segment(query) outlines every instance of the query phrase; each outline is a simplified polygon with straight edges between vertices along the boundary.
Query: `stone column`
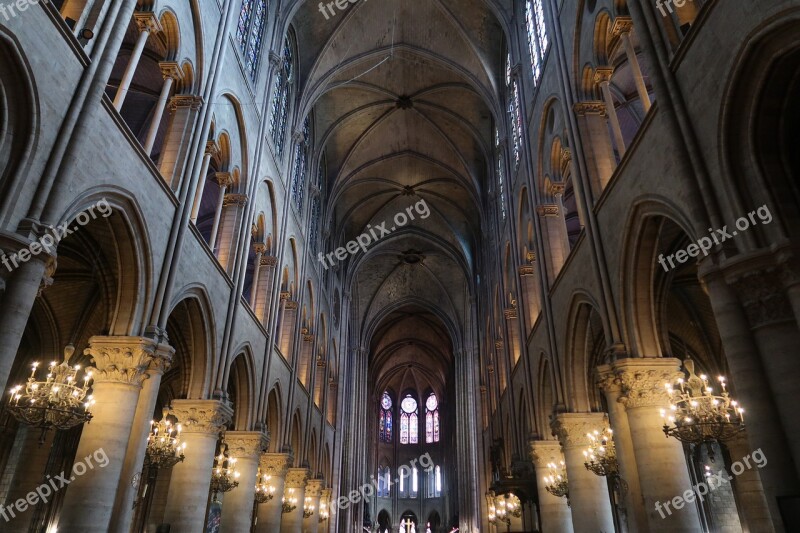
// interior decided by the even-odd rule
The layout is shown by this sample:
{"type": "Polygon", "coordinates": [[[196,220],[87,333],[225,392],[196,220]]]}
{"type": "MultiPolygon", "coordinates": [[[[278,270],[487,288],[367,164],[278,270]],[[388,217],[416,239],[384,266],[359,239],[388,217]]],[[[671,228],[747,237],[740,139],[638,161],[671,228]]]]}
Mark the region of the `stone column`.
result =
{"type": "Polygon", "coordinates": [[[214,253],[218,236],[219,227],[226,194],[229,186],[233,183],[233,180],[231,174],[227,172],[219,172],[214,176],[220,187],[219,195],[215,210],[215,214],[210,239],[209,246],[214,253]]]}
{"type": "Polygon", "coordinates": [[[535,253],[529,252],[533,258],[530,265],[526,265],[520,266],[518,270],[521,280],[521,285],[523,293],[522,297],[526,308],[526,327],[525,336],[526,338],[538,318],[541,308],[541,299],[536,275],[535,264],[535,253]]]}
{"type": "Polygon", "coordinates": [[[558,437],[563,449],[569,486],[569,496],[572,512],[573,530],[578,533],[611,532],[615,531],[613,515],[606,478],[596,475],[585,468],[583,451],[591,444],[587,434],[605,426],[605,418],[603,413],[563,413],[556,416],[552,424],[553,430],[558,437]]]}
{"type": "Polygon", "coordinates": [[[164,83],[152,117],[146,140],[143,147],[146,154],[150,157],[153,149],[158,132],[160,128],[164,112],[166,108],[174,83],[181,79],[181,71],[179,65],[174,62],[160,62],[160,66],[164,83]]]}
{"type": "MultiPolygon", "coordinates": [[[[248,197],[243,194],[226,194],[223,199],[223,208],[216,239],[217,247],[217,257],[221,266],[228,271],[232,268],[238,247],[238,241],[237,237],[241,224],[241,220],[245,214],[245,207],[248,201],[248,197]]],[[[250,224],[247,224],[246,228],[250,229],[250,224]]]]}
{"type": "Polygon", "coordinates": [[[251,528],[256,483],[260,456],[269,444],[269,438],[261,432],[250,432],[228,431],[225,435],[225,441],[228,445],[228,451],[231,457],[237,459],[237,470],[240,474],[239,486],[225,495],[222,512],[222,531],[240,532],[249,532],[251,528]]]}
{"type": "Polygon", "coordinates": [[[633,30],[633,23],[631,17],[622,16],[618,16],[614,22],[612,33],[620,36],[638,93],[640,100],[642,103],[645,114],[649,112],[652,104],[650,98],[643,76],[639,62],[631,38],[631,34],[633,30]]]}
{"type": "Polygon", "coordinates": [[[614,139],[620,159],[625,155],[626,148],[619,120],[614,103],[613,96],[610,89],[610,82],[613,75],[613,68],[609,67],[601,68],[596,69],[594,80],[600,87],[604,100],[614,139]]]}
{"type": "Polygon", "coordinates": [[[107,457],[107,463],[105,467],[89,469],[83,476],[75,476],[67,490],[59,523],[59,529],[63,531],[100,532],[110,532],[112,512],[119,484],[130,481],[120,479],[126,460],[126,453],[131,435],[139,396],[146,373],[153,359],[157,344],[151,339],[140,337],[110,337],[96,336],[91,338],[85,353],[91,356],[96,368],[92,390],[96,402],[91,411],[93,416],[92,421],[84,426],[74,463],[86,463],[98,455],[107,457]]]}
{"type": "MultiPolygon", "coordinates": [[[[746,531],[764,533],[772,533],[776,531],[772,521],[764,490],[761,482],[759,469],[753,460],[751,468],[747,468],[736,477],[734,488],[736,495],[742,528],[746,531]]],[[[734,439],[725,443],[728,449],[732,463],[740,461],[754,451],[749,444],[746,430],[740,433],[734,439]]]]}
{"type": "Polygon", "coordinates": [[[255,306],[257,299],[257,293],[259,286],[261,266],[262,266],[262,258],[266,250],[266,245],[262,243],[257,243],[252,246],[255,253],[254,269],[253,273],[251,291],[249,302],[252,309],[255,310],[255,306]]]}
{"type": "Polygon", "coordinates": [[[265,328],[268,324],[269,318],[268,314],[270,309],[269,305],[273,287],[273,281],[277,263],[277,257],[263,255],[261,258],[261,267],[259,270],[259,276],[263,278],[259,283],[262,288],[261,294],[255,294],[254,308],[254,312],[265,328]]]}
{"type": "Polygon", "coordinates": [[[271,500],[258,506],[255,528],[255,533],[274,533],[280,531],[282,516],[282,508],[281,497],[284,493],[286,477],[292,459],[289,454],[279,453],[264,453],[260,459],[260,467],[263,474],[271,476],[270,482],[275,488],[275,497],[271,500]]]}
{"type": "Polygon", "coordinates": [[[164,344],[158,344],[146,373],[147,377],[144,381],[140,392],[119,485],[117,493],[112,522],[112,530],[117,533],[128,533],[134,515],[133,510],[133,503],[137,493],[137,489],[131,481],[135,475],[142,470],[145,455],[147,440],[150,430],[150,423],[154,414],[159,389],[164,372],[170,367],[175,350],[171,346],[164,344]]]}
{"type": "MultiPolygon", "coordinates": [[[[45,442],[39,443],[41,430],[37,428],[23,425],[18,428],[20,433],[15,440],[15,444],[22,447],[20,458],[25,458],[16,462],[13,477],[5,499],[6,504],[10,505],[16,502],[25,502],[25,498],[30,494],[35,493],[35,489],[47,481],[45,474],[48,462],[52,449],[53,440],[56,432],[52,430],[45,435],[45,442]]],[[[5,516],[12,518],[9,522],[3,522],[2,531],[6,533],[28,533],[36,505],[42,506],[47,504],[42,502],[32,505],[28,502],[22,505],[29,505],[26,511],[20,512],[21,506],[16,504],[13,511],[16,515],[12,517],[12,511],[4,511],[5,516]]]]}
{"type": "Polygon", "coordinates": [[[215,141],[208,141],[206,147],[200,173],[199,183],[196,190],[191,218],[191,222],[196,224],[197,219],[198,217],[207,178],[208,171],[210,164],[212,158],[218,156],[219,150],[215,141]]]}
{"type": "Polygon", "coordinates": [[[631,436],[630,426],[627,413],[623,404],[618,401],[622,393],[621,383],[617,380],[612,368],[609,364],[598,367],[598,386],[603,391],[607,401],[609,421],[613,432],[613,436],[620,477],[627,485],[627,490],[622,497],[622,502],[627,512],[629,533],[648,531],[647,515],[641,490],[634,446],[631,436]]]}
{"type": "MultiPolygon", "coordinates": [[[[205,102],[201,96],[182,94],[175,94],[170,99],[167,108],[170,116],[163,143],[160,148],[158,167],[163,178],[173,191],[181,190],[181,181],[184,176],[192,145],[190,141],[199,118],[201,109],[205,102]]],[[[201,175],[205,178],[211,158],[203,156],[201,167],[201,175]]],[[[191,192],[187,191],[187,195],[194,196],[191,192]]],[[[213,142],[207,143],[213,146],[213,142]]],[[[205,185],[205,179],[201,183],[205,185]]]]}
{"type": "Polygon", "coordinates": [[[326,488],[321,491],[319,506],[319,510],[322,515],[323,511],[328,516],[322,521],[318,520],[317,533],[323,533],[329,531],[329,526],[331,518],[331,506],[330,504],[332,492],[331,488],[326,488]]]}
{"type": "Polygon", "coordinates": [[[185,460],[173,467],[164,517],[171,526],[171,533],[196,533],[204,530],[213,464],[219,434],[232,418],[233,410],[226,403],[216,400],[188,400],[180,399],[172,401],[171,412],[183,427],[182,439],[187,445],[185,453],[185,460]]]}
{"type": "Polygon", "coordinates": [[[540,530],[556,533],[573,533],[572,515],[567,497],[561,498],[547,492],[544,487],[544,477],[548,475],[549,471],[547,464],[552,463],[559,464],[562,459],[561,447],[558,441],[547,440],[543,441],[529,440],[531,459],[535,467],[540,516],[541,520],[540,530]]]}
{"type": "Polygon", "coordinates": [[[158,33],[164,31],[154,13],[150,12],[137,12],[133,14],[140,33],[135,45],[115,96],[113,104],[117,111],[121,110],[128,91],[147,41],[151,33],[158,33]]]}
{"type": "Polygon", "coordinates": [[[297,500],[296,507],[293,511],[283,514],[280,531],[282,533],[301,533],[303,524],[303,505],[305,494],[305,489],[309,474],[308,468],[290,468],[287,473],[284,493],[288,502],[290,495],[297,500]]]}
{"type": "Polygon", "coordinates": [[[692,485],[682,445],[678,439],[664,437],[661,409],[669,409],[670,402],[665,387],[665,383],[674,383],[679,378],[684,376],[680,370],[682,362],[673,358],[631,358],[621,359],[610,365],[614,376],[620,387],[618,400],[626,407],[632,441],[635,450],[640,483],[650,532],[701,532],[702,528],[696,506],[688,504],[681,509],[674,509],[671,514],[657,512],[656,502],[666,503],[690,489],[692,485]]]}
{"type": "Polygon", "coordinates": [[[305,490],[305,498],[309,499],[308,504],[313,506],[313,514],[307,518],[303,518],[302,533],[317,533],[319,524],[320,497],[321,497],[323,486],[323,480],[319,479],[312,479],[308,481],[305,490]]]}
{"type": "Polygon", "coordinates": [[[585,157],[588,166],[594,167],[590,173],[591,184],[594,198],[598,198],[611,178],[617,165],[612,146],[611,140],[608,134],[606,105],[602,102],[596,101],[576,102],[574,109],[585,149],[585,157]]]}

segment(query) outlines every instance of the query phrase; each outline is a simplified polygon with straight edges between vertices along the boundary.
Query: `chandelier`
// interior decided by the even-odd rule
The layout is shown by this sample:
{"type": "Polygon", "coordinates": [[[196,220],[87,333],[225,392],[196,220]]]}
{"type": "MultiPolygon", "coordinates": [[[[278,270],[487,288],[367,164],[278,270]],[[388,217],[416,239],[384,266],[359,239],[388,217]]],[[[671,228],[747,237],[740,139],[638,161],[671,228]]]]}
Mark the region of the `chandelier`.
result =
{"type": "Polygon", "coordinates": [[[81,369],[80,365],[70,366],[69,362],[75,350],[74,345],[67,345],[64,350],[64,361],[60,364],[55,361],[50,363],[46,376],[42,379],[37,378],[38,362],[32,363],[32,371],[24,387],[20,384],[10,390],[10,398],[7,409],[19,422],[41,429],[40,444],[44,442],[46,432],[52,428],[65,430],[89,421],[93,417],[89,411],[94,402],[93,396],[87,395],[92,379],[91,370],[85,370],[81,379],[78,375],[81,369]]]}
{"type": "Polygon", "coordinates": [[[709,384],[708,377],[703,374],[696,376],[693,361],[687,358],[683,365],[688,375],[688,379],[679,378],[677,384],[677,389],[667,382],[665,386],[671,402],[669,411],[661,409],[661,414],[664,421],[663,432],[687,444],[706,444],[711,452],[711,443],[730,440],[744,429],[743,410],[735,400],[731,399],[727,390],[725,377],[719,376],[720,391],[716,392],[709,384]]]}
{"type": "Polygon", "coordinates": [[[240,484],[237,480],[240,475],[235,466],[237,460],[234,458],[230,458],[227,452],[227,446],[223,439],[220,446],[220,454],[215,458],[211,481],[210,489],[213,494],[213,501],[218,502],[217,497],[219,493],[227,493],[235,488],[240,484]]]}
{"type": "Polygon", "coordinates": [[[180,436],[182,429],[180,424],[173,425],[167,418],[168,410],[164,409],[162,418],[159,422],[151,421],[151,428],[147,440],[147,445],[145,459],[145,466],[150,466],[156,469],[166,468],[170,468],[178,463],[183,461],[185,457],[184,452],[186,446],[186,442],[180,443],[180,436]]]}
{"type": "Polygon", "coordinates": [[[255,496],[254,496],[256,504],[262,504],[272,500],[276,491],[276,487],[270,483],[271,481],[271,475],[263,474],[259,466],[255,489],[255,496]]]}
{"type": "Polygon", "coordinates": [[[549,475],[544,477],[545,486],[545,490],[557,497],[568,497],[568,483],[566,469],[563,459],[557,466],[555,463],[548,463],[549,475]]]}
{"type": "Polygon", "coordinates": [[[588,433],[587,436],[590,440],[590,446],[583,453],[586,460],[584,464],[587,469],[599,476],[615,476],[618,472],[618,466],[612,432],[611,428],[606,428],[601,432],[596,430],[592,433],[588,433]]]}
{"type": "Polygon", "coordinates": [[[329,517],[329,513],[327,505],[324,501],[320,501],[319,507],[318,518],[319,523],[326,521],[329,517]]]}
{"type": "Polygon", "coordinates": [[[306,497],[304,501],[303,518],[305,519],[310,517],[314,514],[315,508],[310,497],[306,497]]]}
{"type": "Polygon", "coordinates": [[[290,513],[296,509],[297,505],[297,499],[294,495],[294,489],[292,488],[287,489],[288,495],[288,499],[285,495],[282,499],[282,513],[285,514],[290,513]]]}

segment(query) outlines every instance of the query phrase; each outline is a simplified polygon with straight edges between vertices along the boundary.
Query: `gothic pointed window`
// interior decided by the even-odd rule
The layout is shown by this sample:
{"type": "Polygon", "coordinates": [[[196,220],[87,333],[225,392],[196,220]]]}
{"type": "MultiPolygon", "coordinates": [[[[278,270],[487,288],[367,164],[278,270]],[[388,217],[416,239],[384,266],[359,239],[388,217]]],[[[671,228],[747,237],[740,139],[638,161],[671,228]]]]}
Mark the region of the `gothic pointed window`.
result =
{"type": "Polygon", "coordinates": [[[321,225],[321,206],[323,195],[325,188],[325,174],[326,164],[324,156],[320,162],[317,177],[317,185],[318,193],[314,195],[311,208],[311,218],[310,222],[311,226],[309,236],[309,246],[313,256],[319,248],[319,233],[321,225]]]}
{"type": "Polygon", "coordinates": [[[400,428],[400,440],[401,444],[418,444],[418,408],[417,401],[409,394],[401,401],[400,428]]]}
{"type": "Polygon", "coordinates": [[[276,73],[275,83],[271,107],[270,133],[277,158],[282,159],[284,151],[286,127],[287,126],[290,94],[294,81],[294,52],[291,40],[288,36],[284,42],[284,47],[281,66],[276,73]]]}
{"type": "Polygon", "coordinates": [[[527,37],[534,82],[537,86],[541,78],[542,63],[549,44],[549,40],[544,20],[544,14],[541,0],[530,0],[526,2],[526,23],[527,37]]]}
{"type": "Polygon", "coordinates": [[[236,40],[244,58],[245,70],[251,79],[255,81],[262,47],[262,43],[267,13],[267,0],[243,0],[237,25],[236,40]]]}
{"type": "Polygon", "coordinates": [[[381,401],[380,428],[380,438],[381,442],[390,443],[392,442],[392,402],[391,398],[387,392],[384,392],[381,401]]]}
{"type": "Polygon", "coordinates": [[[301,137],[296,144],[294,166],[291,190],[294,201],[298,211],[302,211],[303,202],[304,198],[308,171],[308,159],[310,148],[310,121],[308,117],[304,121],[301,137]]]}
{"type": "Polygon", "coordinates": [[[439,438],[440,434],[439,429],[439,418],[438,401],[435,393],[431,393],[428,397],[425,404],[426,408],[426,443],[434,443],[439,442],[439,438]]]}
{"type": "Polygon", "coordinates": [[[495,141],[496,149],[497,169],[498,193],[501,215],[503,220],[505,220],[507,213],[505,195],[505,181],[504,168],[501,148],[500,144],[499,129],[495,128],[495,141]]]}
{"type": "Polygon", "coordinates": [[[520,102],[520,94],[517,80],[512,77],[511,70],[511,56],[507,55],[507,61],[506,78],[508,86],[508,111],[511,134],[515,168],[518,168],[521,158],[522,128],[522,120],[520,102]]]}

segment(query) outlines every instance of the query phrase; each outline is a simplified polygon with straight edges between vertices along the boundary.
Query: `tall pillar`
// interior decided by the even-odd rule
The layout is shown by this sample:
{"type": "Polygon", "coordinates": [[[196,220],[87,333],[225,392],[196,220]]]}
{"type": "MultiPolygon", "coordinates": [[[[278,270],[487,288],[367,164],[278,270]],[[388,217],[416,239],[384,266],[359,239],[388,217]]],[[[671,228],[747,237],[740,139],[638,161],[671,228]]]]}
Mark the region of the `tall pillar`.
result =
{"type": "Polygon", "coordinates": [[[573,530],[578,533],[601,532],[615,532],[612,508],[606,479],[597,475],[585,468],[583,451],[591,445],[587,434],[605,427],[604,413],[563,413],[556,416],[552,424],[553,430],[558,437],[563,449],[569,486],[569,496],[572,512],[573,530]]]}
{"type": "MultiPolygon", "coordinates": [[[[175,94],[169,99],[168,108],[170,116],[164,140],[161,146],[157,164],[161,175],[174,192],[181,189],[181,180],[184,176],[192,146],[191,139],[199,117],[199,112],[204,104],[203,98],[195,95],[175,94]]],[[[201,165],[201,176],[206,177],[211,158],[204,155],[201,165]]],[[[205,178],[200,182],[204,186],[205,178]]],[[[214,142],[209,143],[213,146],[214,142]]]]}
{"type": "Polygon", "coordinates": [[[233,182],[231,174],[227,172],[219,172],[214,176],[219,185],[219,196],[216,204],[212,230],[211,232],[209,246],[214,253],[218,237],[219,228],[226,195],[228,188],[233,182]]]}
{"type": "Polygon", "coordinates": [[[257,295],[260,279],[260,273],[262,265],[262,258],[266,251],[266,245],[262,243],[257,243],[253,245],[253,250],[255,254],[254,269],[251,288],[251,292],[249,300],[251,309],[255,310],[255,306],[257,299],[257,295]]]}
{"type": "Polygon", "coordinates": [[[303,519],[302,529],[302,533],[318,533],[319,520],[320,500],[323,488],[323,479],[312,479],[308,481],[305,490],[305,498],[308,499],[308,504],[313,506],[313,513],[308,517],[303,519]]]}
{"type": "Polygon", "coordinates": [[[547,440],[543,441],[529,440],[531,458],[535,468],[540,517],[541,519],[540,530],[555,533],[573,533],[572,515],[567,497],[558,497],[546,491],[543,479],[549,472],[547,465],[551,463],[559,464],[562,459],[561,447],[558,441],[547,440]]]}
{"type": "Polygon", "coordinates": [[[526,265],[520,266],[518,270],[521,281],[521,286],[523,293],[522,298],[526,309],[526,330],[523,337],[527,338],[540,313],[541,307],[541,300],[539,288],[537,280],[535,265],[535,253],[529,252],[533,256],[530,265],[526,265]]]}
{"type": "Polygon", "coordinates": [[[632,441],[635,450],[640,483],[650,532],[703,532],[696,506],[688,504],[662,517],[656,506],[657,502],[665,503],[691,489],[692,485],[682,445],[677,439],[664,437],[661,410],[669,408],[670,399],[665,387],[665,383],[674,383],[683,376],[680,360],[672,358],[630,358],[619,360],[610,365],[615,378],[620,384],[618,401],[624,405],[627,413],[632,441]]]}
{"type": "Polygon", "coordinates": [[[269,444],[269,438],[261,432],[251,432],[229,431],[224,435],[230,457],[237,459],[237,470],[240,474],[238,487],[225,495],[222,512],[222,521],[221,530],[235,532],[249,532],[251,528],[256,483],[260,457],[269,444]]]}
{"type": "Polygon", "coordinates": [[[219,149],[215,141],[208,141],[205,150],[200,173],[199,183],[196,190],[191,218],[191,222],[196,224],[196,223],[198,217],[207,178],[208,170],[210,165],[211,159],[219,156],[219,149]]]}
{"type": "Polygon", "coordinates": [[[301,533],[303,524],[303,505],[305,494],[305,489],[309,474],[308,468],[291,468],[287,471],[284,493],[288,500],[290,492],[297,501],[295,509],[288,513],[283,513],[280,531],[282,533],[301,533]]]}
{"type": "Polygon", "coordinates": [[[179,65],[174,62],[162,62],[159,64],[164,81],[160,95],[155,107],[145,142],[143,147],[146,154],[151,157],[155,141],[162,122],[163,117],[174,83],[181,78],[181,71],[179,65]]]}
{"type": "Polygon", "coordinates": [[[604,100],[616,147],[620,158],[624,156],[626,148],[619,120],[610,87],[610,84],[613,73],[613,68],[607,67],[596,69],[594,81],[599,85],[604,100]]]}
{"type": "Polygon", "coordinates": [[[254,307],[254,312],[263,325],[267,326],[269,320],[270,300],[273,288],[272,285],[277,264],[277,258],[273,256],[262,255],[261,260],[261,267],[259,270],[259,276],[263,279],[258,283],[261,288],[260,293],[255,294],[254,307]]]}
{"type": "Polygon", "coordinates": [[[628,489],[625,493],[621,495],[628,519],[628,529],[630,533],[641,532],[648,532],[648,520],[641,489],[634,445],[631,436],[630,426],[627,413],[623,404],[618,401],[622,393],[621,383],[617,380],[612,367],[608,365],[603,365],[598,368],[598,380],[597,384],[604,394],[607,400],[609,421],[612,429],[620,478],[624,481],[628,489]]]}
{"type": "Polygon", "coordinates": [[[631,35],[633,28],[633,22],[630,17],[618,16],[614,22],[612,33],[620,36],[632,74],[640,100],[646,115],[649,111],[652,105],[643,76],[636,52],[632,42],[631,35]]]}
{"type": "Polygon", "coordinates": [[[584,157],[591,168],[590,174],[593,198],[598,198],[611,178],[617,165],[608,131],[606,106],[603,102],[597,101],[576,102],[574,109],[585,149],[584,157]]]}
{"type": "Polygon", "coordinates": [[[170,367],[175,350],[167,344],[158,344],[155,349],[154,356],[149,364],[138,400],[131,433],[128,444],[112,517],[112,530],[117,533],[125,533],[129,531],[133,514],[133,503],[137,493],[137,489],[131,481],[142,469],[146,450],[147,440],[150,430],[150,423],[154,414],[159,389],[164,372],[170,367]]]}
{"type": "Polygon", "coordinates": [[[329,525],[331,520],[331,499],[332,491],[330,488],[326,488],[321,491],[320,499],[318,507],[321,515],[318,521],[317,533],[323,533],[328,532],[330,529],[329,525]]]}
{"type": "Polygon", "coordinates": [[[255,533],[274,533],[280,531],[282,516],[282,508],[281,497],[284,493],[287,472],[292,460],[290,454],[280,453],[264,453],[259,460],[262,474],[271,476],[270,482],[275,488],[275,495],[273,499],[258,506],[255,533]]]}
{"type": "Polygon", "coordinates": [[[204,530],[207,504],[209,497],[211,475],[219,434],[231,420],[233,411],[226,403],[216,400],[188,400],[180,399],[172,401],[171,412],[182,426],[182,440],[186,443],[185,460],[173,467],[164,517],[171,526],[170,533],[196,533],[204,530]]]}
{"type": "MultiPolygon", "coordinates": [[[[241,219],[245,213],[245,207],[248,201],[248,197],[243,194],[226,194],[223,199],[223,208],[217,234],[217,256],[220,264],[224,269],[229,270],[233,266],[238,246],[237,234],[241,225],[241,219]]],[[[246,227],[250,229],[250,223],[246,227]]]]}
{"type": "MultiPolygon", "coordinates": [[[[764,490],[761,481],[759,467],[745,468],[736,478],[734,489],[736,494],[742,528],[746,531],[764,533],[772,533],[776,531],[772,521],[764,490]]],[[[733,439],[725,443],[728,449],[732,463],[740,461],[754,451],[749,444],[747,435],[745,431],[740,433],[733,439]]]]}
{"type": "Polygon", "coordinates": [[[74,463],[89,462],[84,458],[104,453],[108,461],[105,467],[88,470],[84,475],[74,477],[67,490],[58,528],[63,531],[98,532],[107,532],[111,530],[112,513],[119,484],[130,482],[121,478],[122,472],[133,427],[138,399],[147,370],[153,359],[157,344],[153,340],[141,337],[111,337],[95,336],[90,339],[86,354],[91,356],[96,368],[92,390],[96,402],[92,409],[93,421],[84,425],[74,463]]]}
{"type": "MultiPolygon", "coordinates": [[[[0,390],[4,390],[14,361],[34,303],[44,280],[52,281],[46,272],[47,266],[46,262],[37,258],[32,258],[26,262],[20,264],[6,283],[6,288],[0,300],[0,347],[0,390]]],[[[51,260],[50,264],[54,266],[55,262],[51,260]]]]}
{"type": "Polygon", "coordinates": [[[158,33],[164,30],[153,12],[136,12],[134,15],[137,26],[140,32],[139,36],[132,52],[114,99],[113,105],[119,111],[121,110],[137,68],[147,41],[149,37],[152,33],[158,33]]]}
{"type": "MultiPolygon", "coordinates": [[[[54,430],[48,431],[42,444],[38,443],[42,431],[38,428],[27,426],[21,426],[15,444],[22,447],[21,456],[24,460],[16,461],[13,477],[5,499],[6,505],[11,505],[15,502],[23,500],[30,494],[35,493],[35,489],[47,481],[45,474],[55,434],[54,430]]],[[[2,522],[2,532],[7,533],[28,533],[34,513],[35,505],[47,505],[42,502],[29,507],[26,511],[20,513],[20,506],[16,505],[14,509],[16,514],[12,517],[12,511],[4,510],[4,516],[13,518],[11,520],[2,522]]]]}

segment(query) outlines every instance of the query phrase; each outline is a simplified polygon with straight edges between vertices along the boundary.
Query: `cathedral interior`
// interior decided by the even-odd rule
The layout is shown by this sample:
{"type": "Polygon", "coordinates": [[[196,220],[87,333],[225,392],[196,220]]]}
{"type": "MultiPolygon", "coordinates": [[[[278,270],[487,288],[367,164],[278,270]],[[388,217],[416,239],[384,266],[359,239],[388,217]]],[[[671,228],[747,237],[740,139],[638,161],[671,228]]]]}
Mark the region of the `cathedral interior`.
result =
{"type": "Polygon", "coordinates": [[[800,333],[800,0],[0,0],[0,464],[0,531],[35,533],[642,533],[651,532],[792,533],[800,527],[800,333]]]}

